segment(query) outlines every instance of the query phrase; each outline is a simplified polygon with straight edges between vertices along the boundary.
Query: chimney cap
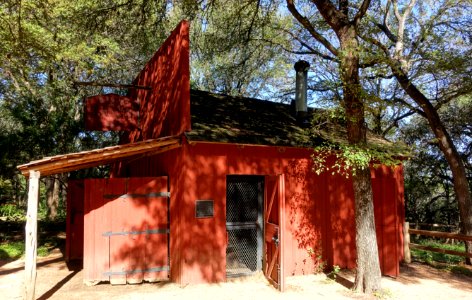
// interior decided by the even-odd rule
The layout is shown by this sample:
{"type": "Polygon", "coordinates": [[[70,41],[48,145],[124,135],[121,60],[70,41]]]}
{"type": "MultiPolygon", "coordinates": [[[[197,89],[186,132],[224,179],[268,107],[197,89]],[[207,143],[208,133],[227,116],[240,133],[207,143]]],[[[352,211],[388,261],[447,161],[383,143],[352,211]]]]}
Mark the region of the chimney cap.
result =
{"type": "Polygon", "coordinates": [[[309,70],[310,65],[307,61],[303,60],[298,60],[294,65],[295,70],[298,72],[305,72],[309,70]]]}

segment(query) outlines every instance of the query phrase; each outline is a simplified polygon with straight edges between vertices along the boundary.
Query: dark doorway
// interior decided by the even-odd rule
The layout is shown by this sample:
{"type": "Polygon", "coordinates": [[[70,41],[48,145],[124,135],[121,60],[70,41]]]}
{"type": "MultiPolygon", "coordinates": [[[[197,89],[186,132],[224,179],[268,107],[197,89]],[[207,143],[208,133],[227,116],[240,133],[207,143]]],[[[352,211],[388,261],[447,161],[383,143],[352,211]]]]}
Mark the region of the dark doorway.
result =
{"type": "Polygon", "coordinates": [[[235,277],[249,275],[257,271],[262,270],[263,250],[263,212],[264,190],[264,176],[252,176],[230,175],[227,178],[226,209],[226,225],[228,237],[228,243],[226,251],[226,269],[227,277],[235,277]]]}

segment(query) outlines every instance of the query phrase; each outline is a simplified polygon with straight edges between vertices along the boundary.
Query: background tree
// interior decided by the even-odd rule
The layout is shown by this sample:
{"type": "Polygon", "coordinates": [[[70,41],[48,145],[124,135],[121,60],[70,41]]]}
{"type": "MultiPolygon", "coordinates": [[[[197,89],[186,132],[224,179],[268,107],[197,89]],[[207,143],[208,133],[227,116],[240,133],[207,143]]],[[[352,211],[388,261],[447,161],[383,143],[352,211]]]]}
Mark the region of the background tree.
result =
{"type": "Polygon", "coordinates": [[[184,15],[191,20],[191,73],[192,87],[199,89],[238,96],[247,96],[265,99],[273,99],[275,94],[279,93],[279,86],[284,84],[287,77],[285,71],[292,69],[292,63],[282,49],[288,47],[288,41],[277,33],[280,28],[286,28],[291,25],[290,19],[277,13],[279,9],[278,1],[255,1],[251,0],[237,1],[227,1],[213,0],[192,6],[191,9],[179,8],[182,12],[175,14],[180,17],[184,15]]]}
{"type": "MultiPolygon", "coordinates": [[[[447,161],[435,142],[435,135],[431,132],[428,122],[422,117],[417,115],[409,124],[402,129],[402,139],[414,146],[414,156],[406,164],[405,190],[406,194],[406,215],[410,222],[431,224],[435,223],[459,226],[458,204],[455,198],[452,175],[447,161]]],[[[472,181],[472,120],[470,116],[472,112],[472,105],[470,97],[461,97],[459,100],[445,104],[439,111],[440,116],[452,138],[465,164],[468,181],[472,181]]]]}
{"type": "MultiPolygon", "coordinates": [[[[278,22],[277,7],[270,1],[240,1],[229,5],[224,1],[181,1],[174,3],[167,1],[126,0],[120,1],[50,1],[8,0],[0,4],[0,36],[2,40],[0,47],[0,110],[2,130],[0,134],[0,181],[5,182],[1,190],[2,198],[14,199],[20,205],[25,190],[11,187],[24,184],[16,169],[17,165],[46,156],[106,146],[116,142],[117,134],[82,131],[82,106],[84,97],[104,92],[126,93],[126,90],[103,89],[77,86],[76,81],[96,81],[129,84],[142,67],[181,19],[186,18],[192,20],[192,87],[236,95],[268,97],[274,90],[278,78],[286,78],[280,67],[284,63],[282,52],[262,42],[274,34],[269,25],[278,22]]],[[[48,189],[49,217],[53,218],[58,205],[57,190],[59,176],[42,180],[48,189]]],[[[89,170],[71,174],[79,177],[89,170]]]]}
{"type": "MultiPolygon", "coordinates": [[[[472,7],[470,1],[423,1],[417,4],[415,0],[402,2],[394,0],[388,0],[382,6],[378,4],[373,12],[372,23],[377,27],[377,31],[372,30],[369,35],[362,36],[364,40],[376,46],[378,55],[389,66],[390,71],[413,103],[400,99],[405,104],[426,119],[436,138],[435,142],[443,154],[449,166],[460,213],[462,233],[472,236],[472,202],[471,193],[467,178],[465,165],[453,140],[438,112],[441,106],[448,102],[455,101],[462,95],[469,95],[472,91],[471,76],[472,68],[470,58],[472,51],[470,44],[472,22],[469,17],[472,7]],[[383,16],[380,21],[377,16],[383,16]]],[[[466,242],[466,251],[472,254],[472,242],[466,242]]],[[[466,262],[472,263],[469,257],[466,262]]]]}
{"type": "MultiPolygon", "coordinates": [[[[127,7],[125,2],[118,4],[113,1],[97,4],[93,1],[55,1],[51,2],[9,0],[0,4],[0,36],[2,40],[0,55],[0,72],[2,76],[0,83],[0,112],[2,116],[2,130],[0,142],[0,175],[2,181],[13,181],[12,185],[17,185],[21,180],[15,166],[40,157],[81,150],[89,146],[95,148],[114,141],[111,134],[104,140],[99,133],[82,133],[81,104],[83,97],[99,91],[79,89],[74,87],[74,81],[92,81],[98,79],[115,82],[127,80],[130,76],[119,68],[120,62],[126,63],[127,67],[136,63],[139,51],[144,51],[148,43],[146,38],[155,38],[154,32],[148,31],[149,35],[140,35],[140,30],[152,22],[159,23],[154,19],[138,18],[138,6],[127,7]],[[119,14],[120,10],[128,12],[112,21],[102,19],[97,15],[109,16],[105,12],[110,11],[119,14]],[[138,49],[132,42],[139,37],[144,48],[138,49]],[[86,140],[95,142],[81,143],[86,140]]],[[[58,204],[58,178],[45,179],[48,189],[49,217],[54,218],[58,204]]],[[[14,189],[12,198],[18,200],[23,199],[17,192],[24,192],[24,189],[14,189]]],[[[137,68],[130,68],[132,73],[137,68]]]]}

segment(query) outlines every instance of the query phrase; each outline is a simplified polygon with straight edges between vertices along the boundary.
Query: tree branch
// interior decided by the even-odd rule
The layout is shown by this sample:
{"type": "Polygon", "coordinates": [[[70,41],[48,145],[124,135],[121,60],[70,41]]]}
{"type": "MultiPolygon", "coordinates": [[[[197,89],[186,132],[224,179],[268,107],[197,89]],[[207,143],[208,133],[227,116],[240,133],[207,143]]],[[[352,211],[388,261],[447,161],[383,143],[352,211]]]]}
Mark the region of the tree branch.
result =
{"type": "Polygon", "coordinates": [[[338,54],[338,50],[325,38],[317,31],[316,30],[311,23],[306,17],[301,15],[294,5],[293,0],[286,0],[287,6],[287,7],[291,13],[304,28],[307,29],[310,34],[333,54],[333,55],[337,56],[338,54]]]}
{"type": "MultiPolygon", "coordinates": [[[[313,54],[314,54],[324,59],[336,62],[339,62],[338,59],[327,54],[321,52],[315,49],[296,35],[290,31],[288,30],[283,29],[281,30],[288,34],[293,38],[293,39],[298,41],[301,45],[302,46],[309,50],[311,53],[308,54],[313,54]]],[[[289,52],[295,53],[295,52],[287,50],[289,52]]],[[[300,54],[307,54],[307,53],[297,53],[300,54]]],[[[283,47],[285,51],[285,49],[283,46],[282,49],[283,47]]]]}
{"type": "Polygon", "coordinates": [[[402,105],[406,107],[412,111],[419,114],[420,115],[426,118],[426,114],[420,109],[416,107],[415,107],[401,98],[395,97],[393,100],[393,101],[402,105]]]}
{"type": "Polygon", "coordinates": [[[371,0],[364,0],[354,18],[353,22],[356,27],[358,26],[358,24],[362,18],[363,18],[367,11],[370,5],[371,0]]]}
{"type": "Polygon", "coordinates": [[[344,26],[349,25],[349,19],[348,15],[346,15],[341,11],[337,10],[331,1],[327,0],[311,0],[311,2],[315,4],[318,10],[323,17],[330,26],[332,28],[337,32],[344,26]]]}
{"type": "Polygon", "coordinates": [[[395,15],[398,21],[398,25],[397,40],[395,48],[395,57],[399,58],[402,57],[403,50],[404,46],[404,38],[405,22],[412,9],[416,2],[416,0],[410,0],[410,2],[403,13],[403,15],[400,14],[398,6],[397,0],[390,0],[394,3],[393,4],[395,15]]]}
{"type": "Polygon", "coordinates": [[[392,120],[391,121],[389,126],[383,130],[382,135],[383,136],[385,136],[392,128],[397,127],[398,127],[398,122],[405,118],[414,114],[418,112],[411,110],[406,113],[400,115],[392,120]]]}
{"type": "Polygon", "coordinates": [[[395,43],[399,40],[398,39],[390,30],[385,24],[375,23],[375,24],[381,31],[385,33],[389,40],[395,43]]]}

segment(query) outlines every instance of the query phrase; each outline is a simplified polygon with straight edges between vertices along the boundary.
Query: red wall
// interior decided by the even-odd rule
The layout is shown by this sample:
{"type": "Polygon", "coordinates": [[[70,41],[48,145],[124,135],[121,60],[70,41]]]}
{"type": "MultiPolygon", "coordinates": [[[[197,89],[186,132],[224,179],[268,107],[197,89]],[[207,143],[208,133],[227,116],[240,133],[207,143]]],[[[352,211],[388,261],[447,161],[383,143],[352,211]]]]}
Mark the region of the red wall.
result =
{"type": "Polygon", "coordinates": [[[190,80],[189,57],[189,23],[183,20],[170,35],[146,65],[134,81],[135,85],[149,86],[153,90],[131,90],[130,97],[137,100],[140,104],[139,118],[139,124],[140,130],[136,130],[131,133],[129,137],[131,142],[167,136],[176,135],[190,130],[191,126],[190,121],[190,80]]]}
{"type": "Polygon", "coordinates": [[[85,196],[83,200],[84,206],[84,281],[88,282],[109,281],[113,284],[138,283],[144,281],[154,281],[167,279],[169,270],[168,263],[168,236],[166,232],[168,225],[168,200],[165,193],[168,188],[167,177],[135,177],[133,178],[89,179],[84,180],[85,196]]]}
{"type": "Polygon", "coordinates": [[[84,180],[69,180],[68,183],[66,212],[66,242],[65,257],[67,261],[83,258],[83,247],[84,239],[83,241],[84,221],[84,180]]]}
{"type": "MultiPolygon", "coordinates": [[[[351,180],[338,175],[333,175],[324,173],[318,176],[312,172],[311,149],[259,146],[246,146],[230,144],[196,143],[155,156],[136,160],[127,166],[123,165],[120,176],[150,176],[169,175],[171,202],[171,275],[173,280],[182,284],[202,282],[216,282],[225,280],[226,219],[225,215],[226,191],[226,175],[264,175],[285,174],[286,221],[284,243],[285,247],[284,266],[285,275],[310,274],[318,262],[317,255],[329,266],[335,265],[351,268],[355,267],[355,236],[354,199],[351,180]],[[195,219],[195,202],[199,199],[213,199],[215,203],[214,218],[204,219],[195,219]]],[[[403,221],[403,193],[402,170],[399,166],[393,173],[388,167],[372,170],[374,195],[374,200],[380,257],[383,274],[394,276],[398,275],[398,262],[402,258],[401,237],[401,225],[403,221]]]]}
{"type": "Polygon", "coordinates": [[[115,94],[105,94],[88,97],[85,102],[84,120],[85,122],[85,130],[92,131],[128,131],[137,129],[138,115],[137,103],[133,99],[115,94]]]}

